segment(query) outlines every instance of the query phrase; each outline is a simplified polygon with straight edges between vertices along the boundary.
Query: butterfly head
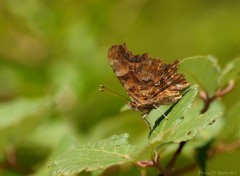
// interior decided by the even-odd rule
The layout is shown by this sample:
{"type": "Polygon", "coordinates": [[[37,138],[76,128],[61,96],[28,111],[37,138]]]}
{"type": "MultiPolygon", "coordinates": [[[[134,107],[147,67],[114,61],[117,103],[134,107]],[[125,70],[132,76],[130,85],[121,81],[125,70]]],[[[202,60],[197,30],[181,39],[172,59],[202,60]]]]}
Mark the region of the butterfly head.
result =
{"type": "Polygon", "coordinates": [[[148,105],[145,105],[137,103],[134,101],[130,101],[128,104],[128,105],[131,109],[140,111],[141,112],[148,112],[154,108],[148,105]]]}

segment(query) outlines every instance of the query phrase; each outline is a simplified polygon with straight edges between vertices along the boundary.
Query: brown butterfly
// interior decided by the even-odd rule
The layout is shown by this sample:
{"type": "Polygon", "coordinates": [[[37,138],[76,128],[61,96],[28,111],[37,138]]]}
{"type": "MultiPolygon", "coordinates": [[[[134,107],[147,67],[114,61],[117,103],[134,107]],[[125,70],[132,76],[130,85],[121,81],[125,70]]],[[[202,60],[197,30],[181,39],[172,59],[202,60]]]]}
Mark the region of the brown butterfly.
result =
{"type": "Polygon", "coordinates": [[[158,106],[161,105],[171,104],[176,102],[182,98],[180,91],[188,87],[189,83],[185,78],[183,74],[178,73],[178,67],[179,61],[177,60],[171,64],[167,64],[162,61],[158,58],[151,58],[148,53],[140,55],[133,55],[131,51],[128,50],[126,44],[120,45],[115,45],[110,48],[108,52],[108,56],[109,62],[113,70],[123,86],[127,92],[131,99],[128,105],[132,109],[138,110],[142,112],[144,117],[153,109],[158,109],[158,106]]]}

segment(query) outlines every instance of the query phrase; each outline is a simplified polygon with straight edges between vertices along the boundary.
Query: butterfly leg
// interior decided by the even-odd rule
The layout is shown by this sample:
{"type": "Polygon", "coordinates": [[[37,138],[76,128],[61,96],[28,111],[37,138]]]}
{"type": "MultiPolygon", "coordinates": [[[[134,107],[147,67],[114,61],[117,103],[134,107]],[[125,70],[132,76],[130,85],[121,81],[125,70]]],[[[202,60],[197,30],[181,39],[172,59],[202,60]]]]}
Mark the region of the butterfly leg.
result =
{"type": "Polygon", "coordinates": [[[151,127],[150,123],[146,120],[146,116],[150,113],[148,112],[146,112],[142,114],[142,118],[143,120],[149,128],[151,132],[151,127]]]}
{"type": "Polygon", "coordinates": [[[156,109],[160,111],[165,118],[167,121],[168,119],[167,117],[162,110],[155,105],[153,105],[156,109]]]}

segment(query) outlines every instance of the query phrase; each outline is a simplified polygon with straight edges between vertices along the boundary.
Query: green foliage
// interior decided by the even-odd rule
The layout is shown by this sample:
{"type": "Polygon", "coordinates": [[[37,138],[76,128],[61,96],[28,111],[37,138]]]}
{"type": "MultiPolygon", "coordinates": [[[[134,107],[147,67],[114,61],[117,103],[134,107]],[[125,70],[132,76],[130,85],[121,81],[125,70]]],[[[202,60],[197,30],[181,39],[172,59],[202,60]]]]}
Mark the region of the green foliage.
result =
{"type": "Polygon", "coordinates": [[[222,72],[221,76],[219,78],[219,85],[222,86],[226,86],[228,84],[229,80],[234,79],[236,78],[240,71],[240,58],[237,58],[235,59],[226,65],[222,72]]]}
{"type": "Polygon", "coordinates": [[[129,162],[133,162],[132,154],[135,150],[135,146],[128,143],[128,134],[123,134],[121,135],[115,135],[109,138],[103,140],[88,144],[82,145],[73,150],[70,151],[62,155],[51,164],[52,169],[49,174],[50,176],[61,175],[73,175],[79,173],[84,170],[87,171],[92,171],[98,169],[105,169],[110,166],[118,164],[121,164],[129,162]]]}
{"type": "MultiPolygon", "coordinates": [[[[222,105],[218,102],[211,103],[211,105],[205,112],[201,114],[200,111],[203,107],[199,100],[194,102],[198,93],[198,85],[193,85],[184,92],[181,100],[167,109],[164,114],[157,117],[156,119],[149,136],[149,144],[147,144],[143,150],[151,150],[153,146],[166,146],[172,143],[178,143],[191,140],[197,137],[202,131],[210,133],[209,137],[204,139],[207,141],[212,140],[222,126],[216,125],[212,128],[206,128],[209,126],[213,126],[214,123],[222,117],[223,111],[222,105]]],[[[60,174],[69,175],[79,173],[83,171],[91,171],[100,169],[104,169],[110,166],[127,162],[135,162],[134,159],[141,158],[141,152],[134,157],[128,156],[136,149],[126,142],[127,137],[123,135],[124,136],[114,136],[101,141],[81,146],[60,156],[52,165],[52,169],[50,171],[50,175],[62,175],[60,174]],[[118,144],[118,140],[121,141],[124,137],[124,142],[123,146],[118,144]],[[126,158],[126,151],[130,148],[126,158]],[[116,153],[111,151],[117,151],[116,153]]],[[[234,79],[238,72],[235,70],[228,74],[224,70],[222,74],[216,61],[211,57],[194,57],[185,59],[181,63],[181,69],[183,72],[187,69],[187,78],[193,82],[199,84],[201,89],[205,91],[212,96],[216,93],[219,85],[218,82],[220,75],[232,75],[223,77],[227,82],[231,79],[234,79]],[[207,76],[207,80],[203,78],[207,76]]],[[[210,146],[202,142],[203,146],[198,148],[198,152],[197,159],[204,172],[206,168],[207,152],[210,146]]],[[[234,108],[231,114],[237,114],[235,110],[239,108],[234,108]]],[[[152,114],[147,118],[152,118],[152,114]]],[[[213,101],[207,99],[204,101],[213,101]]]]}
{"type": "MultiPolygon", "coordinates": [[[[237,22],[240,15],[240,1],[194,1],[189,0],[181,1],[118,1],[114,0],[92,1],[49,1],[11,0],[9,1],[0,1],[0,141],[0,175],[22,176],[29,175],[42,176],[63,171],[67,175],[71,173],[83,175],[141,175],[159,175],[162,171],[150,162],[156,157],[154,153],[159,152],[162,168],[167,169],[168,162],[173,156],[182,140],[186,142],[184,149],[180,153],[172,171],[196,164],[204,171],[219,170],[225,171],[230,170],[240,172],[238,165],[240,157],[236,151],[229,154],[226,160],[219,157],[208,157],[209,151],[215,151],[220,155],[222,151],[235,147],[240,138],[240,110],[240,81],[239,36],[240,26],[237,22]],[[159,107],[166,115],[167,119],[157,110],[153,110],[146,118],[154,128],[150,134],[148,127],[141,121],[141,113],[130,110],[127,105],[120,112],[120,108],[125,102],[97,92],[100,83],[115,91],[126,96],[124,90],[112,71],[107,60],[107,49],[114,44],[126,42],[130,50],[137,54],[149,52],[152,57],[159,57],[165,62],[171,63],[174,59],[181,59],[179,69],[191,83],[191,87],[183,92],[183,98],[175,104],[169,105],[163,105],[159,107]],[[81,147],[101,143],[100,139],[106,139],[109,147],[113,147],[117,141],[126,141],[125,145],[136,146],[137,150],[131,154],[129,160],[111,153],[81,152],[81,147]],[[232,90],[223,95],[221,91],[229,88],[230,79],[236,82],[232,90]],[[128,136],[114,136],[120,140],[108,136],[129,133],[131,144],[127,142],[128,136]],[[97,163],[94,156],[100,157],[99,153],[103,159],[116,159],[97,163]],[[77,156],[71,156],[74,160],[64,160],[76,151],[77,156]],[[151,166],[145,168],[142,164],[141,159],[151,166]],[[225,148],[218,152],[219,144],[224,144],[225,148]],[[205,107],[206,111],[200,113],[205,107]],[[199,54],[203,56],[194,56],[199,54]]],[[[123,152],[121,146],[116,146],[119,153],[123,152]]],[[[200,175],[193,171],[191,175],[200,175]]]]}
{"type": "MultiPolygon", "coordinates": [[[[182,99],[176,104],[172,107],[169,113],[168,115],[167,113],[167,119],[163,117],[163,118],[159,120],[163,120],[160,123],[156,121],[157,125],[158,126],[154,128],[152,132],[151,130],[150,141],[152,143],[159,142],[164,143],[175,142],[174,137],[174,135],[178,134],[178,131],[176,134],[175,131],[176,131],[178,127],[182,125],[181,123],[187,121],[184,119],[184,115],[189,108],[190,108],[193,101],[197,94],[197,86],[192,86],[191,88],[187,90],[182,99]]],[[[185,135],[187,135],[188,131],[187,131],[185,135]]],[[[192,127],[191,125],[190,128],[192,127]]]]}
{"type": "Polygon", "coordinates": [[[48,175],[49,169],[49,163],[54,161],[56,157],[62,154],[62,153],[66,153],[66,152],[71,150],[77,147],[78,141],[76,137],[72,136],[64,136],[62,140],[59,143],[54,149],[50,156],[48,157],[47,162],[33,175],[35,176],[39,176],[48,175]]]}
{"type": "MultiPolygon", "coordinates": [[[[204,124],[206,125],[204,130],[196,137],[195,141],[197,140],[201,145],[205,144],[206,141],[216,138],[221,135],[220,134],[220,130],[221,132],[224,125],[224,116],[223,118],[224,112],[224,107],[221,102],[217,100],[212,103],[208,110],[208,111],[203,114],[199,114],[203,104],[202,104],[201,100],[197,100],[194,107],[190,109],[188,113],[186,113],[185,118],[189,119],[190,121],[191,117],[200,117],[198,118],[197,119],[202,122],[198,122],[200,123],[203,123],[201,117],[208,118],[209,122],[209,123],[204,124]]],[[[197,122],[189,122],[192,123],[197,123],[197,122]]]]}
{"type": "Polygon", "coordinates": [[[187,80],[200,86],[200,88],[212,95],[214,94],[218,86],[218,79],[220,76],[220,69],[218,65],[217,64],[217,60],[211,56],[196,56],[194,57],[185,58],[185,59],[181,61],[180,67],[179,69],[184,73],[185,73],[187,80]]]}
{"type": "Polygon", "coordinates": [[[206,172],[206,163],[208,156],[208,151],[210,148],[213,142],[213,140],[211,140],[202,146],[196,149],[196,160],[198,161],[200,168],[202,172],[206,172]]]}
{"type": "Polygon", "coordinates": [[[4,152],[6,145],[16,145],[24,139],[27,134],[31,133],[32,130],[37,127],[38,123],[45,118],[47,118],[49,114],[52,110],[54,106],[54,104],[53,99],[49,98],[45,99],[30,100],[23,99],[15,100],[15,101],[3,104],[0,105],[0,152],[4,152]]]}
{"type": "Polygon", "coordinates": [[[225,137],[225,138],[229,140],[230,139],[234,139],[234,138],[238,139],[240,136],[240,120],[239,116],[240,112],[240,102],[238,102],[230,109],[226,115],[224,130],[223,129],[221,135],[225,137]]]}

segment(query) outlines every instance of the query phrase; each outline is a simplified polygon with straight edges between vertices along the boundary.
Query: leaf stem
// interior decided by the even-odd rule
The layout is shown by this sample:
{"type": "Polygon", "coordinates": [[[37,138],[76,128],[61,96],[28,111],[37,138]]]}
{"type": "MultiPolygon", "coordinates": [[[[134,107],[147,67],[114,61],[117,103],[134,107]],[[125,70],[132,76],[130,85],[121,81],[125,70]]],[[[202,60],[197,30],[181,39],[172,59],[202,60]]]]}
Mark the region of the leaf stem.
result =
{"type": "Polygon", "coordinates": [[[154,156],[152,160],[147,160],[139,161],[135,164],[138,164],[136,165],[143,168],[150,167],[155,167],[159,169],[161,171],[163,171],[164,170],[160,162],[160,157],[159,155],[155,150],[154,155],[154,156]]]}
{"type": "Polygon", "coordinates": [[[184,141],[180,143],[178,148],[174,154],[172,158],[169,162],[166,167],[166,169],[172,171],[173,168],[175,163],[176,163],[176,161],[181,152],[184,147],[186,143],[186,141],[184,141]]]}
{"type": "Polygon", "coordinates": [[[211,103],[216,99],[224,96],[233,90],[235,83],[235,81],[234,80],[230,80],[228,86],[225,88],[219,88],[215,95],[211,97],[208,96],[207,92],[203,91],[201,91],[199,95],[200,97],[204,102],[204,106],[202,110],[201,109],[201,114],[205,113],[209,108],[211,103]]]}
{"type": "Polygon", "coordinates": [[[218,144],[218,146],[209,150],[208,155],[208,157],[212,157],[216,154],[227,152],[229,152],[233,151],[237,149],[240,149],[240,140],[238,141],[236,141],[232,143],[228,144],[224,144],[222,143],[218,144]]]}
{"type": "Polygon", "coordinates": [[[184,141],[180,143],[177,150],[176,151],[171,159],[168,163],[166,167],[165,168],[160,170],[162,172],[158,175],[161,176],[169,176],[173,174],[173,169],[178,157],[180,154],[182,150],[186,143],[186,141],[184,141]]]}

